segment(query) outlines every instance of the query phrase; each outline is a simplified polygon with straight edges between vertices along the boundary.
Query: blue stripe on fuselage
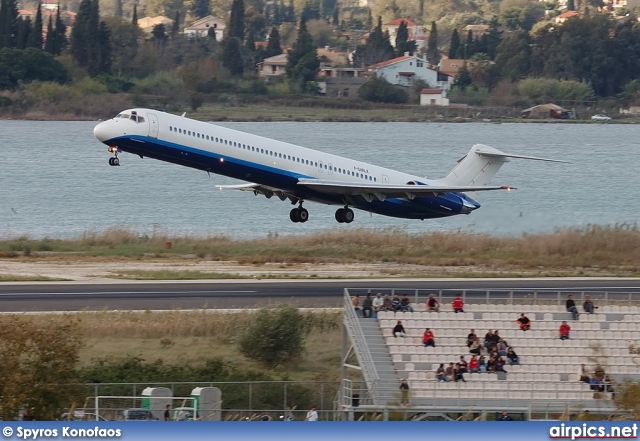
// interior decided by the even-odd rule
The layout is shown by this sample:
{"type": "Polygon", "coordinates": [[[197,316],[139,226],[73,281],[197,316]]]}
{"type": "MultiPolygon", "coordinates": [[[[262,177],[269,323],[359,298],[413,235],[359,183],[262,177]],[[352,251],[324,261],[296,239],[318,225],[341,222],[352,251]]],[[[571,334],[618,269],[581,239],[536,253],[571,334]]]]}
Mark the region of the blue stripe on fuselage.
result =
{"type": "MultiPolygon", "coordinates": [[[[298,185],[298,179],[303,178],[315,179],[316,177],[294,172],[288,170],[248,161],[238,158],[192,147],[143,136],[128,136],[114,138],[104,142],[105,144],[118,147],[123,151],[229,177],[280,189],[303,199],[331,205],[344,205],[343,196],[333,194],[327,194],[298,185]]],[[[461,206],[460,197],[468,198],[465,194],[450,193],[437,197],[418,197],[412,200],[389,198],[384,201],[374,200],[369,202],[361,198],[348,205],[362,210],[393,217],[415,219],[439,218],[460,214],[461,206]]]]}

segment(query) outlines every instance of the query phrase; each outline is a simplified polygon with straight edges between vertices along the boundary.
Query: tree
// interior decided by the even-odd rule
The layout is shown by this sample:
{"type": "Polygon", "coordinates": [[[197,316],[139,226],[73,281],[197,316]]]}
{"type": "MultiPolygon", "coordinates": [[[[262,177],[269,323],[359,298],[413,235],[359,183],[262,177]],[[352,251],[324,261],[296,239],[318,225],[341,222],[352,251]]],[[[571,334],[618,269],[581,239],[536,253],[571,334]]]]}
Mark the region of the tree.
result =
{"type": "Polygon", "coordinates": [[[202,18],[208,16],[210,12],[210,7],[209,0],[195,0],[193,4],[193,7],[192,11],[194,15],[198,18],[202,18]]]}
{"type": "Polygon", "coordinates": [[[175,14],[174,20],[172,25],[171,34],[172,37],[176,37],[179,33],[180,27],[180,11],[176,11],[175,14]]]}
{"type": "Polygon", "coordinates": [[[396,55],[399,57],[404,55],[407,50],[407,44],[409,36],[408,27],[406,21],[402,20],[398,27],[395,44],[396,50],[396,55]]]}
{"type": "Polygon", "coordinates": [[[1,403],[0,416],[3,420],[15,420],[21,410],[26,409],[33,420],[57,420],[62,411],[78,399],[82,397],[76,370],[83,341],[78,330],[78,321],[71,317],[63,324],[51,324],[44,320],[37,320],[16,316],[0,317],[0,388],[1,403]]]}
{"type": "Polygon", "coordinates": [[[531,40],[528,33],[524,31],[518,31],[501,43],[498,48],[498,52],[495,61],[497,70],[502,77],[506,77],[512,80],[519,79],[528,75],[531,64],[531,40]]]}
{"type": "Polygon", "coordinates": [[[114,15],[121,18],[124,16],[123,9],[123,4],[122,0],[116,0],[115,5],[115,10],[114,15]]]}
{"type": "Polygon", "coordinates": [[[18,15],[19,17],[17,0],[0,0],[0,49],[5,47],[10,48],[16,47],[16,39],[18,32],[18,15]]]}
{"type": "Polygon", "coordinates": [[[440,54],[438,46],[438,39],[436,23],[437,22],[433,21],[431,26],[431,30],[429,36],[427,44],[427,50],[426,54],[427,60],[431,65],[435,66],[439,64],[440,60],[440,54]]]}
{"type": "Polygon", "coordinates": [[[134,3],[134,6],[132,16],[132,24],[137,27],[138,25],[137,7],[137,3],[134,3]]]}
{"type": "Polygon", "coordinates": [[[288,52],[286,71],[287,77],[292,81],[301,85],[303,90],[307,82],[314,81],[320,65],[317,55],[316,47],[310,34],[307,29],[305,17],[301,17],[297,40],[294,44],[293,49],[288,52]]]}
{"type": "Polygon", "coordinates": [[[460,68],[454,82],[454,87],[464,90],[464,89],[472,84],[472,79],[469,72],[465,61],[465,63],[462,68],[460,68]]]}
{"type": "Polygon", "coordinates": [[[282,52],[282,48],[280,42],[280,36],[277,27],[272,27],[269,37],[266,49],[264,56],[266,58],[281,54],[282,52]]]}
{"type": "Polygon", "coordinates": [[[460,38],[458,31],[454,28],[451,35],[451,40],[448,54],[450,59],[451,58],[456,58],[456,57],[461,45],[460,38]]]}
{"type": "Polygon", "coordinates": [[[385,79],[381,77],[373,76],[366,83],[362,85],[358,91],[358,95],[361,99],[374,102],[393,103],[403,104],[408,102],[409,96],[405,91],[395,87],[385,79]]]}
{"type": "Polygon", "coordinates": [[[62,20],[60,14],[60,7],[58,7],[56,15],[55,24],[55,40],[53,46],[53,55],[60,55],[67,45],[67,39],[66,35],[67,27],[62,20]]]}
{"type": "Polygon", "coordinates": [[[37,6],[37,10],[35,19],[33,25],[32,32],[30,32],[27,42],[27,47],[34,47],[39,49],[43,48],[42,34],[43,30],[43,24],[41,7],[42,5],[40,1],[37,6]]]}
{"type": "Polygon", "coordinates": [[[19,17],[17,21],[17,34],[15,38],[15,48],[20,49],[24,49],[28,47],[29,40],[29,36],[33,30],[31,19],[27,16],[26,18],[19,17]]]}
{"type": "Polygon", "coordinates": [[[47,28],[46,40],[44,50],[48,53],[54,55],[54,48],[56,35],[55,34],[55,30],[53,26],[53,16],[50,15],[48,23],[47,28]]]}
{"type": "Polygon", "coordinates": [[[93,76],[103,73],[109,73],[111,66],[111,49],[110,32],[106,23],[100,21],[98,0],[82,0],[71,34],[71,54],[73,58],[80,67],[86,68],[89,74],[93,76]]]}
{"type": "Polygon", "coordinates": [[[500,44],[502,40],[502,33],[499,29],[499,23],[496,17],[493,17],[489,25],[489,30],[486,35],[486,52],[491,60],[495,59],[497,53],[497,49],[500,44]]]}
{"type": "Polygon", "coordinates": [[[244,72],[244,64],[241,40],[235,37],[230,37],[225,40],[223,50],[223,64],[230,73],[235,76],[241,76],[244,72]]]}
{"type": "Polygon", "coordinates": [[[245,36],[244,23],[245,16],[244,15],[244,5],[243,0],[233,0],[229,22],[229,26],[227,28],[227,38],[237,38],[240,42],[241,45],[244,40],[245,36]]]}
{"type": "Polygon", "coordinates": [[[282,305],[276,308],[269,309],[265,308],[259,310],[253,322],[239,338],[239,350],[246,357],[258,362],[267,368],[273,368],[279,365],[294,363],[303,355],[305,340],[305,331],[301,314],[298,309],[288,305],[282,305]]]}
{"type": "Polygon", "coordinates": [[[388,33],[383,33],[382,28],[382,20],[379,16],[377,25],[375,28],[370,34],[365,44],[357,47],[354,59],[354,64],[358,67],[365,67],[394,58],[395,54],[394,49],[390,43],[388,33]]]}

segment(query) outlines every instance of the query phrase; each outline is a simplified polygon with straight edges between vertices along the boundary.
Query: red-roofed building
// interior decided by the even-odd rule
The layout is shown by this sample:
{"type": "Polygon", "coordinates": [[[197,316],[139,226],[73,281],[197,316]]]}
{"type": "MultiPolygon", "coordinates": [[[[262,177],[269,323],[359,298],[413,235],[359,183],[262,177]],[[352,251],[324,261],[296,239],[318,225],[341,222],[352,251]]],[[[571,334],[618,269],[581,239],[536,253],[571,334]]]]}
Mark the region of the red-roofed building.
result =
{"type": "Polygon", "coordinates": [[[571,11],[573,10],[562,13],[555,18],[556,24],[562,24],[567,20],[574,17],[577,17],[581,14],[577,11],[571,11]]]}
{"type": "Polygon", "coordinates": [[[420,49],[424,47],[425,37],[425,31],[422,26],[417,23],[407,19],[402,18],[398,18],[382,25],[383,32],[388,30],[391,44],[395,47],[395,43],[398,29],[402,21],[406,22],[409,35],[409,40],[413,40],[416,41],[417,48],[420,49]]]}
{"type": "Polygon", "coordinates": [[[378,77],[384,78],[392,84],[401,86],[412,87],[419,80],[426,82],[431,88],[445,89],[449,89],[452,83],[452,78],[428,67],[428,63],[423,59],[416,56],[406,55],[372,65],[368,67],[368,72],[375,73],[378,77]]]}
{"type": "Polygon", "coordinates": [[[420,105],[427,106],[425,105],[449,106],[449,100],[447,97],[447,91],[443,89],[438,89],[426,88],[421,90],[420,95],[420,105]]]}

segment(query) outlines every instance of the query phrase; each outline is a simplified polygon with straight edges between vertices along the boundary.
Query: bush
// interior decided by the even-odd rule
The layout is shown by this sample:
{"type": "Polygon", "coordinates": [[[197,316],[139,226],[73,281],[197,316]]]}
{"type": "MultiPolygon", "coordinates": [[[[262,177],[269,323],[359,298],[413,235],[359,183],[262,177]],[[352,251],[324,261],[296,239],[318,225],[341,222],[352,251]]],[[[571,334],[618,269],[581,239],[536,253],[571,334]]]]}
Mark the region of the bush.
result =
{"type": "Polygon", "coordinates": [[[257,362],[268,368],[272,368],[282,364],[292,363],[299,360],[304,350],[305,332],[302,316],[297,308],[286,305],[282,305],[274,309],[263,308],[257,313],[254,321],[239,338],[239,349],[244,356],[257,362]]]}
{"type": "Polygon", "coordinates": [[[383,78],[379,78],[374,76],[363,85],[362,85],[358,91],[358,96],[364,100],[376,102],[391,103],[403,104],[408,102],[409,98],[408,94],[403,90],[397,88],[383,78]]]}

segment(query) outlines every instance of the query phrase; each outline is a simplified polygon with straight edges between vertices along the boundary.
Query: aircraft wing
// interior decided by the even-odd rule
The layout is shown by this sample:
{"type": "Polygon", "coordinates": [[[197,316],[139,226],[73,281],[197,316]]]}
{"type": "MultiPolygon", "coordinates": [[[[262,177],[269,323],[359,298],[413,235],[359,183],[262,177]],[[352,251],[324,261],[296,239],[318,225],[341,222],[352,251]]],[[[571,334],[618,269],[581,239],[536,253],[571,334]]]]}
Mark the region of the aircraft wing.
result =
{"type": "Polygon", "coordinates": [[[375,184],[335,181],[308,179],[299,179],[298,184],[318,191],[349,196],[361,196],[370,201],[374,199],[383,200],[387,198],[402,198],[413,199],[419,196],[434,196],[452,192],[469,192],[493,190],[508,190],[515,189],[514,187],[500,186],[457,186],[437,185],[433,186],[425,185],[401,185],[375,184]]]}
{"type": "Polygon", "coordinates": [[[260,194],[264,195],[268,199],[275,195],[283,201],[288,198],[293,201],[298,199],[294,196],[280,189],[274,187],[270,187],[259,184],[253,183],[246,183],[248,184],[228,185],[216,185],[216,189],[217,188],[221,190],[227,189],[231,189],[245,191],[251,191],[256,195],[260,194]]]}

